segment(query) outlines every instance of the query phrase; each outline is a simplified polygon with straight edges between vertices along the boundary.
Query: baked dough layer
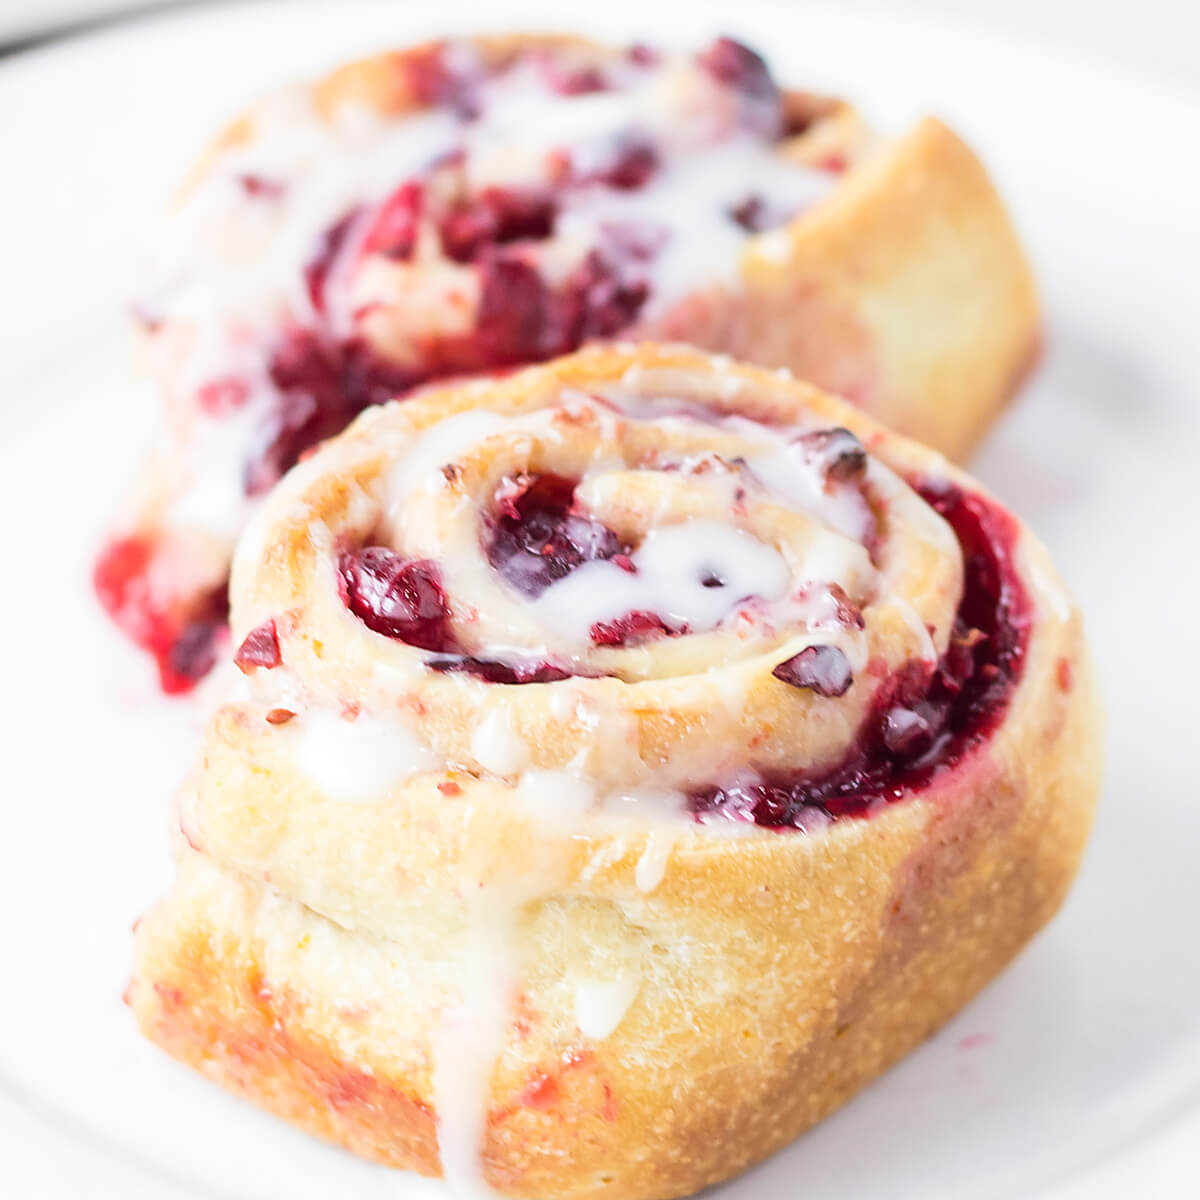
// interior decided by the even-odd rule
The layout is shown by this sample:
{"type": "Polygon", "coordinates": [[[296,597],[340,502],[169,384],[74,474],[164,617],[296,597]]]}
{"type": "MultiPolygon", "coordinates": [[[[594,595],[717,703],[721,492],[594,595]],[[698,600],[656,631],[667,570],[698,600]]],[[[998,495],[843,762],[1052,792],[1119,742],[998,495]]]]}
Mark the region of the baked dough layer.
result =
{"type": "MultiPolygon", "coordinates": [[[[930,1034],[1000,971],[1059,907],[1080,859],[1099,786],[1098,702],[1079,620],[1036,539],[1019,528],[1012,566],[1030,601],[1030,626],[1020,675],[992,734],[905,798],[813,832],[677,823],[649,887],[641,876],[665,827],[647,819],[608,824],[580,815],[534,812],[520,802],[520,781],[473,765],[423,768],[372,804],[334,799],[300,771],[293,734],[315,705],[362,704],[356,722],[390,704],[443,746],[481,723],[479,703],[522,713],[530,768],[552,768],[579,731],[555,722],[556,694],[612,695],[610,710],[674,745],[661,720],[664,687],[686,708],[685,682],[581,678],[518,687],[412,669],[430,654],[372,632],[349,614],[323,561],[321,522],[343,537],[372,528],[371,485],[411,449],[414,430],[481,407],[511,416],[616,381],[658,395],[666,388],[757,417],[845,426],[892,472],[980,489],[933,453],[888,433],[841,402],[773,374],[670,347],[593,350],[489,384],[464,385],[370,413],[281,485],[242,544],[235,573],[234,622],[238,638],[273,618],[283,665],[254,673],[257,692],[218,711],[178,807],[180,878],[140,925],[130,1002],[146,1035],[227,1087],[317,1134],[389,1165],[436,1173],[447,1122],[435,1079],[447,1017],[480,991],[479,952],[500,945],[514,992],[482,1087],[479,1154],[486,1183],[506,1196],[666,1200],[727,1178],[788,1143],[930,1034]],[[273,725],[284,687],[298,716],[273,725]]],[[[750,665],[774,691],[776,722],[852,711],[853,689],[820,705],[771,677],[771,650],[750,665]]],[[[750,758],[759,729],[729,749],[750,758]]],[[[469,487],[462,473],[448,472],[445,488],[469,487]]],[[[920,538],[896,522],[887,539],[920,538]]]]}
{"type": "Polygon", "coordinates": [[[343,428],[361,407],[440,378],[544,359],[596,338],[673,339],[794,373],[845,397],[886,424],[961,460],[981,438],[1038,354],[1039,313],[1032,275],[998,193],[970,149],[938,120],[926,119],[895,140],[876,139],[847,101],[796,91],[768,95],[712,83],[699,58],[666,58],[648,99],[631,84],[629,113],[610,120],[608,155],[652,132],[643,150],[658,167],[641,187],[595,188],[569,173],[565,184],[545,162],[595,158],[588,122],[567,109],[607,101],[604,93],[573,98],[544,93],[550,132],[540,158],[523,142],[526,128],[454,125],[447,105],[430,105],[429,63],[463,57],[484,71],[515,62],[516,75],[549,56],[570,66],[630,72],[630,52],[571,38],[524,35],[427,44],[364,59],[250,108],[213,143],[181,191],[140,310],[140,357],[165,409],[164,432],[140,471],[96,571],[97,590],[119,625],[157,658],[165,690],[185,691],[209,670],[221,638],[229,558],[257,499],[306,448],[343,428]],[[463,248],[437,224],[452,193],[482,244],[463,248]],[[436,173],[423,158],[458,145],[468,129],[481,180],[444,153],[436,173]],[[517,228],[486,235],[491,205],[516,216],[517,228]],[[784,134],[763,129],[761,103],[784,134]]]}

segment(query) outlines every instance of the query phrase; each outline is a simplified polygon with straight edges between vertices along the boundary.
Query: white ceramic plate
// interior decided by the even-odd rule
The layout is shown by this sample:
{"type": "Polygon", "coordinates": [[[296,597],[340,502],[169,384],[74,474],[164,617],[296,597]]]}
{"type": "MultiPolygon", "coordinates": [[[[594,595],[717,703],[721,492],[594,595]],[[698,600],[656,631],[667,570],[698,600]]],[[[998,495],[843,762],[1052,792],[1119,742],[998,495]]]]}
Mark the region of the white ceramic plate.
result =
{"type": "MultiPolygon", "coordinates": [[[[1026,47],[826,8],[688,5],[686,23],[662,6],[608,0],[580,23],[609,36],[699,40],[728,25],[771,52],[780,75],[858,96],[880,126],[898,128],[922,109],[944,113],[982,149],[1006,190],[1041,272],[1048,312],[1049,356],[975,465],[982,477],[1042,533],[1085,605],[1107,696],[1112,745],[1106,794],[1085,869],[1063,914],[998,982],[924,1047],[798,1144],[720,1194],[722,1200],[838,1197],[1179,1196],[1200,1192],[1200,799],[1196,768],[1197,544],[1200,388],[1200,190],[1194,149],[1200,100],[1026,47]]],[[[148,427],[149,413],[125,381],[122,305],[146,228],[206,134],[262,87],[386,43],[471,25],[467,4],[243,5],[183,13],[18,58],[0,68],[4,185],[0,197],[0,507],[5,517],[1,734],[8,771],[0,833],[0,1193],[17,1197],[420,1197],[438,1189],[325,1148],[220,1093],[139,1040],[121,1002],[132,920],[168,879],[164,809],[195,738],[188,707],[157,698],[146,667],[104,625],[86,589],[87,564],[104,515],[148,427]]],[[[560,27],[561,3],[512,3],[491,25],[560,27]]]]}

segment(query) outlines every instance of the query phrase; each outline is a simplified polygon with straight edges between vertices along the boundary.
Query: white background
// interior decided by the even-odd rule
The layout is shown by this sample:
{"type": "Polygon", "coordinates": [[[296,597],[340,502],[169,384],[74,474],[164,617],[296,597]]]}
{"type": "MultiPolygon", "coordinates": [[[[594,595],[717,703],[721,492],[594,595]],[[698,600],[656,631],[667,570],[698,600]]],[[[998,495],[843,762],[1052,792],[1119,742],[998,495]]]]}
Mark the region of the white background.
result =
{"type": "MultiPolygon", "coordinates": [[[[840,0],[843,5],[862,9],[876,7],[927,14],[930,20],[942,24],[970,25],[1031,36],[1057,49],[1087,52],[1114,63],[1140,69],[1158,78],[1200,87],[1200,0],[890,0],[840,0]]],[[[111,12],[153,6],[157,0],[0,0],[0,38],[32,34],[68,22],[111,12]]],[[[480,0],[479,12],[502,24],[509,6],[504,0],[480,0]]],[[[778,0],[781,7],[789,7],[789,0],[778,0]]],[[[571,23],[564,14],[563,25],[571,23]]]]}

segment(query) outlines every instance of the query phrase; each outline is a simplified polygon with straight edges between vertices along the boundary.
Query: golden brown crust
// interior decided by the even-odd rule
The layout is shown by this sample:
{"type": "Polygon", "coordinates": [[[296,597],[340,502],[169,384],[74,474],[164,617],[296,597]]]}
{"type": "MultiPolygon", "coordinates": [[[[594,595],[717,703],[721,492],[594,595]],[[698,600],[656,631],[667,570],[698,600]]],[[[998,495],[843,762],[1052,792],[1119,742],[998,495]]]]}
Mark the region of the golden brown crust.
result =
{"type": "MultiPolygon", "coordinates": [[[[759,830],[731,840],[694,827],[676,840],[659,886],[645,893],[635,885],[648,834],[573,828],[556,877],[524,909],[513,944],[522,992],[490,1084],[483,1166],[492,1187],[519,1198],[657,1200],[686,1194],[736,1173],[786,1144],[935,1030],[1003,967],[1058,908],[1078,864],[1094,807],[1100,771],[1096,693],[1079,622],[1037,541],[1021,530],[1014,564],[1031,597],[1033,622],[1022,676],[995,734],[917,794],[864,819],[838,822],[817,835],[759,830]],[[628,1012],[608,1037],[584,1035],[572,994],[578,980],[630,977],[639,983],[628,1012]]],[[[199,775],[183,793],[185,848],[175,889],[140,925],[131,1003],[147,1036],[226,1086],[313,1132],[383,1162],[431,1173],[439,1169],[432,1049],[440,1016],[465,984],[447,949],[458,944],[468,883],[529,875],[560,834],[535,828],[491,783],[426,796],[416,780],[387,806],[321,806],[263,748],[259,708],[242,704],[216,718],[199,775]]],[[[492,399],[622,377],[631,367],[683,376],[717,369],[694,351],[652,346],[587,352],[495,384],[492,399]]],[[[795,404],[847,425],[896,471],[964,476],[832,399],[750,368],[733,368],[762,403],[795,404]]],[[[349,453],[402,412],[417,421],[424,402],[453,411],[479,403],[480,392],[459,387],[363,419],[339,444],[349,453]]],[[[279,562],[272,574],[247,569],[235,589],[235,622],[258,619],[249,600],[277,606],[287,597],[262,593],[290,577],[279,562]]],[[[325,451],[310,480],[340,451],[325,451]]]]}
{"type": "Polygon", "coordinates": [[[878,148],[825,202],[790,227],[787,254],[767,253],[764,238],[751,243],[744,258],[745,306],[741,329],[728,348],[735,355],[769,365],[787,365],[799,376],[845,396],[888,426],[960,461],[968,454],[1014,392],[1038,352],[1040,320],[1032,276],[1003,206],[983,167],[962,141],[938,121],[928,118],[901,139],[878,148]]]}
{"type": "MultiPolygon", "coordinates": [[[[757,1162],[818,1121],[941,1025],[1004,966],[1057,908],[1077,865],[1091,816],[1095,767],[1091,680],[1079,670],[1071,698],[1052,701],[1024,747],[1005,729],[992,757],[1012,756],[977,773],[967,787],[950,785],[868,821],[836,826],[822,843],[787,834],[702,855],[676,855],[657,902],[659,923],[680,922],[675,933],[713,943],[713,954],[738,954],[722,1003],[680,1012],[680,994],[697,990],[686,978],[645,989],[620,1034],[599,1045],[575,1035],[546,1037],[536,992],[527,999],[529,1030],[493,1091],[485,1159],[491,1184],[514,1196],[657,1198],[687,1194],[757,1162]],[[655,1046],[651,1055],[635,1047],[641,1037],[655,1046]]],[[[438,1165],[427,1070],[397,1071],[389,1059],[387,1034],[406,1027],[403,1013],[367,1028],[352,1057],[339,1048],[343,1026],[370,1019],[320,1012],[328,984],[290,961],[250,919],[231,928],[217,923],[202,893],[147,916],[139,933],[138,980],[131,999],[143,1030],[167,1050],[242,1095],[317,1134],[379,1161],[432,1174],[438,1165]]],[[[257,886],[224,880],[252,910],[257,886]]]]}

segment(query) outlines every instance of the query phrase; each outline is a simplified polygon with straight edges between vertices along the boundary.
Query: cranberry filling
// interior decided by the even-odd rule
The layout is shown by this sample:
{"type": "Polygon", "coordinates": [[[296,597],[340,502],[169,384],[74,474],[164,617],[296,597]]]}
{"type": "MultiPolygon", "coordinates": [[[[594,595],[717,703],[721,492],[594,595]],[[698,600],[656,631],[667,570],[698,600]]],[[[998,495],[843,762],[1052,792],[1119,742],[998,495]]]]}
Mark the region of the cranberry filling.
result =
{"type": "Polygon", "coordinates": [[[249,632],[242,642],[234,656],[235,665],[245,674],[257,668],[273,669],[281,665],[282,658],[275,621],[271,619],[259,625],[249,632]]]}
{"type": "Polygon", "coordinates": [[[395,190],[380,208],[370,229],[363,240],[363,252],[378,254],[399,260],[409,260],[415,247],[417,228],[423,205],[424,191],[422,184],[416,181],[408,181],[395,190]]]}
{"type": "Polygon", "coordinates": [[[448,627],[449,609],[436,564],[427,560],[406,560],[384,546],[369,546],[359,550],[343,552],[339,560],[340,582],[347,606],[367,627],[378,633],[424,649],[439,651],[453,647],[448,627]]]}
{"type": "Polygon", "coordinates": [[[687,628],[671,627],[657,614],[637,609],[611,621],[594,623],[590,629],[590,637],[593,643],[600,646],[621,646],[663,636],[672,636],[685,633],[687,628]]]}
{"type": "Polygon", "coordinates": [[[720,82],[754,98],[770,98],[776,96],[778,90],[762,57],[745,45],[729,37],[719,37],[704,51],[698,56],[698,62],[720,82]]]}
{"type": "Polygon", "coordinates": [[[313,255],[304,266],[303,273],[309,298],[317,313],[325,313],[325,289],[327,280],[335,262],[345,246],[349,234],[359,214],[360,209],[355,209],[345,215],[323,234],[313,255]]]}
{"type": "Polygon", "coordinates": [[[443,43],[437,43],[415,52],[410,52],[403,61],[407,82],[415,100],[424,106],[444,106],[453,109],[462,120],[470,120],[478,115],[478,100],[475,94],[479,80],[473,70],[459,68],[446,54],[447,46],[443,43]]]}
{"type": "Polygon", "coordinates": [[[643,281],[629,282],[623,279],[612,254],[593,249],[568,280],[561,304],[561,316],[563,331],[563,351],[575,348],[588,339],[612,336],[632,324],[649,296],[649,286],[643,281]]]}
{"type": "Polygon", "coordinates": [[[456,673],[465,674],[492,683],[518,685],[530,683],[548,683],[570,678],[573,673],[544,660],[520,660],[509,662],[472,656],[450,656],[426,661],[426,667],[438,673],[456,673]]]}
{"type": "Polygon", "coordinates": [[[585,178],[589,181],[601,182],[621,190],[635,190],[645,185],[659,166],[659,156],[653,145],[643,137],[631,134],[617,146],[609,161],[592,174],[585,178]]]}
{"type": "MultiPolygon", "coordinates": [[[[284,334],[270,359],[269,376],[282,397],[263,450],[245,465],[246,494],[255,496],[273,485],[312,445],[340,431],[362,409],[406,392],[432,377],[512,366],[568,352],[589,339],[610,337],[632,326],[649,296],[648,284],[627,267],[649,261],[661,247],[660,231],[631,227],[613,230],[562,283],[552,287],[517,245],[552,237],[561,198],[555,188],[487,188],[439,207],[436,190],[425,177],[403,181],[377,209],[361,236],[363,208],[349,210],[324,233],[302,273],[317,320],[312,328],[295,328],[284,334]],[[324,326],[334,267],[347,253],[366,253],[407,262],[415,251],[421,219],[430,220],[447,259],[477,266],[481,280],[474,330],[457,338],[431,338],[418,363],[399,368],[373,355],[360,340],[334,337],[324,326]]],[[[477,67],[463,66],[439,44],[401,60],[407,85],[419,103],[452,108],[464,122],[477,115],[482,74],[477,67]]],[[[719,82],[750,98],[774,97],[778,92],[761,57],[740,43],[722,37],[697,60],[719,82]]],[[[584,177],[563,179],[563,187],[597,183],[624,190],[642,188],[659,168],[658,150],[644,136],[631,132],[606,160],[584,177]]],[[[565,64],[552,54],[545,57],[544,71],[552,89],[568,97],[607,89],[609,82],[601,68],[565,64]]],[[[272,181],[247,176],[241,186],[253,197],[274,195],[272,181]]],[[[235,395],[223,390],[213,396],[210,410],[234,408],[235,395]]],[[[658,60],[655,53],[634,47],[631,60],[644,66],[658,60]]],[[[752,219],[749,209],[735,218],[749,225],[766,220],[766,210],[752,219]]],[[[430,166],[435,171],[461,160],[461,150],[430,166]]]]}
{"type": "Polygon", "coordinates": [[[837,697],[843,695],[853,683],[853,675],[845,653],[838,647],[831,645],[811,645],[777,666],[771,671],[775,677],[795,688],[809,690],[823,697],[837,697]]]}
{"type": "Polygon", "coordinates": [[[488,187],[475,196],[456,205],[441,220],[439,233],[443,251],[447,257],[459,262],[472,262],[486,246],[500,245],[523,240],[537,240],[549,237],[553,229],[557,206],[554,197],[544,190],[522,190],[488,187]]]}
{"type": "Polygon", "coordinates": [[[494,251],[485,257],[481,266],[482,285],[476,320],[478,351],[488,366],[512,365],[554,353],[551,298],[537,269],[518,258],[494,251]]]}
{"type": "Polygon", "coordinates": [[[566,66],[552,53],[542,59],[539,65],[546,80],[554,91],[565,96],[573,96],[594,93],[608,90],[610,85],[603,71],[597,66],[566,66]]]}
{"type": "Polygon", "coordinates": [[[980,496],[949,485],[927,485],[919,489],[925,500],[952,525],[964,554],[964,590],[948,650],[936,665],[912,662],[884,682],[858,742],[844,762],[822,775],[781,774],[748,784],[701,787],[690,795],[690,808],[699,820],[733,819],[775,828],[802,827],[815,811],[827,818],[865,816],[875,802],[893,802],[912,794],[982,744],[998,726],[1023,669],[1032,606],[1011,562],[1018,530],[1012,516],[980,496]]]}
{"type": "Polygon", "coordinates": [[[244,476],[245,494],[253,496],[264,493],[314,445],[340,432],[364,408],[381,403],[418,381],[413,374],[381,361],[360,340],[333,341],[309,329],[294,329],[286,333],[274,350],[269,366],[269,376],[280,394],[279,406],[264,449],[246,464],[244,476]]]}
{"type": "Polygon", "coordinates": [[[514,589],[531,598],[540,595],[550,584],[565,577],[586,562],[612,559],[630,551],[613,530],[573,507],[575,482],[558,475],[546,474],[511,480],[497,500],[500,511],[487,550],[488,562],[514,589]]]}
{"type": "MultiPolygon", "coordinates": [[[[380,205],[347,210],[322,234],[299,275],[313,308],[309,325],[286,328],[270,351],[266,370],[277,397],[257,447],[243,467],[247,496],[264,493],[314,445],[342,430],[361,410],[407,392],[430,378],[510,367],[568,352],[591,339],[615,336],[634,325],[650,295],[645,270],[669,238],[669,230],[647,222],[621,222],[602,227],[597,244],[566,278],[551,284],[536,267],[531,244],[553,236],[565,189],[599,185],[626,191],[644,187],[660,169],[659,145],[631,128],[600,161],[574,171],[569,149],[562,149],[563,175],[550,185],[524,189],[492,187],[451,200],[465,150],[451,150],[414,178],[400,182],[380,205]],[[428,336],[415,360],[398,367],[375,354],[360,337],[333,333],[330,316],[342,277],[364,253],[409,262],[416,253],[424,222],[448,259],[475,266],[480,280],[474,327],[464,336],[428,336]],[[449,190],[437,186],[448,171],[449,190]]],[[[222,593],[204,597],[185,615],[158,612],[120,544],[97,567],[97,590],[117,621],[157,656],[167,691],[183,690],[211,666],[226,610],[222,593]]],[[[500,522],[493,547],[510,582],[533,596],[584,561],[619,555],[614,534],[566,508],[555,517],[545,507],[524,535],[500,522]],[[537,526],[553,524],[538,541],[537,526]]],[[[508,70],[508,63],[481,69],[438,44],[396,60],[403,86],[417,103],[451,109],[464,124],[478,116],[486,73],[508,70]]],[[[761,58],[742,44],[722,37],[697,59],[704,70],[746,100],[750,126],[779,94],[761,58]]],[[[604,67],[574,64],[550,53],[542,65],[549,89],[567,98],[605,90],[615,84],[604,67]]],[[[255,394],[250,379],[217,377],[198,388],[197,405],[214,420],[244,408],[255,394]]],[[[598,632],[601,645],[660,633],[647,614],[632,613],[598,632]]],[[[235,182],[254,204],[279,203],[287,194],[287,185],[265,175],[242,173],[235,182]]],[[[628,61],[645,68],[660,62],[657,51],[633,45],[628,61]]],[[[757,215],[732,215],[748,226],[769,220],[764,200],[757,215]]],[[[438,640],[421,617],[415,637],[438,640]]],[[[156,313],[140,314],[148,329],[158,328],[156,313]]]]}
{"type": "Polygon", "coordinates": [[[224,585],[198,598],[182,612],[163,604],[152,594],[149,571],[155,551],[154,543],[143,537],[118,539],[107,546],[93,567],[93,586],[103,607],[124,633],[156,659],[162,690],[170,695],[188,691],[215,666],[218,648],[226,626],[228,600],[224,585]]]}

